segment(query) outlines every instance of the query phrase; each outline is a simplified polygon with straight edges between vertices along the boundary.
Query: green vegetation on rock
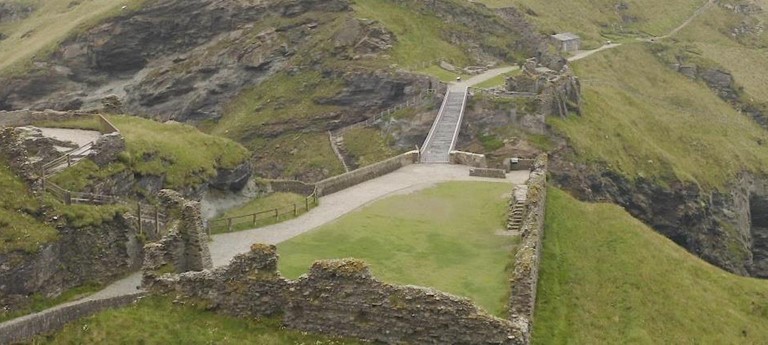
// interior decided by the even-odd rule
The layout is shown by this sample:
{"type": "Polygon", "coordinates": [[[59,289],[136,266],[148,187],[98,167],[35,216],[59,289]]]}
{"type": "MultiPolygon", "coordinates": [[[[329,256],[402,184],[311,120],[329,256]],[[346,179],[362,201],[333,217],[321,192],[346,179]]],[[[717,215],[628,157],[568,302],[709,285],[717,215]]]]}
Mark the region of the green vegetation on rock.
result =
{"type": "Polygon", "coordinates": [[[410,194],[393,196],[374,203],[341,219],[278,245],[280,255],[279,270],[287,276],[294,278],[307,271],[315,260],[352,257],[361,259],[370,264],[373,274],[384,282],[429,286],[445,292],[468,297],[494,315],[503,316],[509,289],[506,270],[512,261],[518,239],[502,235],[508,196],[513,187],[507,184],[480,182],[451,182],[410,194]]]}
{"type": "Polygon", "coordinates": [[[300,344],[329,345],[360,344],[354,341],[313,335],[302,332],[289,330],[282,328],[278,319],[242,319],[215,314],[209,311],[203,311],[193,306],[174,303],[172,299],[152,296],[144,298],[138,303],[119,309],[106,311],[91,317],[85,318],[67,325],[63,330],[50,336],[37,338],[34,343],[41,344],[232,344],[256,344],[263,345],[300,344]]]}
{"type": "Polygon", "coordinates": [[[373,128],[354,128],[344,131],[343,137],[345,146],[347,150],[356,160],[357,164],[361,167],[369,165],[395,156],[398,153],[388,144],[388,138],[384,137],[380,130],[373,128]]]}
{"type": "Polygon", "coordinates": [[[228,139],[205,134],[190,126],[177,123],[161,123],[135,117],[123,116],[110,116],[109,119],[118,127],[125,138],[128,155],[126,164],[135,173],[146,175],[165,176],[166,187],[174,189],[200,184],[215,176],[218,168],[231,169],[246,161],[249,156],[248,151],[240,145],[228,139]]]}
{"type": "Polygon", "coordinates": [[[551,189],[548,194],[547,210],[533,344],[762,344],[768,337],[768,282],[733,275],[706,263],[644,225],[618,206],[606,204],[591,204],[580,202],[560,190],[551,189]]]}
{"type": "Polygon", "coordinates": [[[631,179],[642,177],[667,181],[675,178],[700,184],[704,187],[720,188],[744,170],[759,173],[768,172],[768,134],[748,117],[738,113],[701,83],[694,82],[664,65],[643,45],[626,45],[618,49],[609,50],[579,62],[573,66],[582,79],[584,98],[583,115],[549,121],[551,125],[567,137],[581,159],[606,163],[611,169],[622,173],[631,179]]]}
{"type": "Polygon", "coordinates": [[[17,250],[32,252],[39,250],[41,246],[57,239],[58,233],[54,228],[35,218],[42,210],[42,205],[30,192],[22,180],[11,171],[5,160],[0,157],[0,204],[0,254],[8,253],[17,250]]]}
{"type": "Polygon", "coordinates": [[[494,8],[516,6],[528,15],[527,18],[537,24],[542,31],[551,33],[566,32],[573,32],[579,34],[583,39],[586,47],[595,48],[603,44],[606,38],[614,40],[629,36],[663,36],[681,24],[707,1],[702,0],[663,1],[659,0],[632,0],[619,2],[611,0],[540,1],[536,0],[478,0],[482,3],[494,8]]]}

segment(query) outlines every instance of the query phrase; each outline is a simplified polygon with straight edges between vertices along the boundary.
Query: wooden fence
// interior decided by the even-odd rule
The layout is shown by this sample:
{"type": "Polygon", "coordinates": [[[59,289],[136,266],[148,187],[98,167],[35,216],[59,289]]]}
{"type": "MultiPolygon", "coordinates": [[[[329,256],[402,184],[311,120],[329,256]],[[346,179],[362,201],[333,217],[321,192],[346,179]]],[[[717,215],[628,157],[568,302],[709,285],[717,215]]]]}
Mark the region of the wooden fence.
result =
{"type": "Polygon", "coordinates": [[[249,228],[254,228],[275,223],[287,217],[297,217],[300,213],[308,212],[314,206],[318,205],[318,195],[316,190],[310,195],[305,197],[303,202],[264,210],[244,215],[238,216],[214,219],[208,222],[207,230],[209,235],[213,232],[219,233],[222,232],[229,232],[249,228]]]}

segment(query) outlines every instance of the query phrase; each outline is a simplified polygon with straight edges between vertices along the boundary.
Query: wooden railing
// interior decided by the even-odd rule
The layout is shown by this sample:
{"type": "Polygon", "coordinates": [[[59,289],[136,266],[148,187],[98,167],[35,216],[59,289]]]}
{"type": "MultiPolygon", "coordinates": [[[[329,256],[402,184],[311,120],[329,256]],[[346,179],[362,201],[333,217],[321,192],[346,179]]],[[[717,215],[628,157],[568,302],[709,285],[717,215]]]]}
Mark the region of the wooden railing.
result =
{"type": "Polygon", "coordinates": [[[282,218],[290,216],[295,217],[299,215],[299,212],[308,212],[314,206],[318,205],[318,195],[316,190],[310,195],[305,197],[303,202],[264,210],[239,216],[214,219],[209,221],[207,229],[208,233],[217,232],[230,232],[239,229],[250,228],[254,228],[278,222],[282,218]]]}
{"type": "Polygon", "coordinates": [[[63,155],[53,160],[46,162],[40,166],[41,168],[42,176],[47,177],[51,176],[60,170],[59,167],[65,168],[73,165],[82,158],[88,156],[84,153],[93,148],[95,142],[89,142],[89,143],[64,153],[63,155]]]}

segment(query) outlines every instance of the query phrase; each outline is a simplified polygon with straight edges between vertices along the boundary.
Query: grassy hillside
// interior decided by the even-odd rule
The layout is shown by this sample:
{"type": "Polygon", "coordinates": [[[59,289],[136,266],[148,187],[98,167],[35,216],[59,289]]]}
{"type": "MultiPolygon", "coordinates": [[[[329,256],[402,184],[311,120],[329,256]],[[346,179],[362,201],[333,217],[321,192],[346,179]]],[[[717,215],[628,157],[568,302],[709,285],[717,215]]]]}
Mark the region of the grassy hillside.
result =
{"type": "Polygon", "coordinates": [[[370,264],[375,277],[387,282],[435,287],[439,290],[470,298],[493,314],[503,315],[508,288],[506,268],[512,259],[517,240],[496,233],[503,229],[506,205],[503,195],[511,192],[511,186],[506,184],[469,182],[452,182],[411,194],[394,196],[377,202],[327,225],[278,245],[280,255],[279,270],[292,279],[306,272],[315,260],[351,257],[363,259],[370,264]]]}
{"type": "Polygon", "coordinates": [[[281,327],[278,320],[271,319],[247,320],[218,315],[208,311],[203,311],[191,306],[176,304],[170,299],[158,297],[143,298],[139,303],[120,309],[108,311],[69,324],[60,332],[47,337],[40,337],[35,340],[35,344],[223,344],[253,344],[266,345],[299,344],[331,345],[360,344],[355,341],[311,335],[303,332],[286,330],[281,327]]]}
{"type": "MultiPolygon", "coordinates": [[[[734,38],[730,33],[734,27],[738,27],[746,19],[720,7],[712,7],[678,34],[679,46],[683,46],[693,54],[703,59],[707,59],[723,67],[733,74],[737,84],[743,87],[746,94],[755,100],[761,102],[768,102],[768,90],[765,86],[768,81],[768,76],[764,71],[768,71],[768,62],[765,49],[768,45],[768,34],[763,33],[759,35],[745,35],[741,38],[734,38]]],[[[765,21],[768,17],[765,13],[749,15],[748,19],[765,21]]]]}
{"type": "Polygon", "coordinates": [[[575,70],[582,79],[584,102],[583,115],[551,120],[553,127],[567,136],[581,159],[602,162],[631,178],[642,176],[664,180],[675,178],[696,182],[705,187],[721,187],[738,173],[745,169],[755,172],[768,172],[768,134],[747,117],[738,113],[701,83],[694,82],[664,65],[644,45],[634,44],[603,52],[575,64],[575,70]]]}
{"type": "Polygon", "coordinates": [[[560,190],[553,189],[549,192],[534,336],[535,344],[764,344],[768,336],[768,282],[732,275],[702,261],[633,218],[618,206],[604,204],[590,204],[579,202],[560,190]]]}
{"type": "Polygon", "coordinates": [[[8,1],[33,5],[36,9],[32,15],[23,20],[0,24],[0,32],[8,37],[0,42],[0,74],[15,73],[25,69],[34,57],[39,58],[53,51],[61,41],[85,27],[92,25],[109,16],[115,15],[138,7],[147,0],[84,0],[80,1],[62,0],[10,0],[8,1]],[[127,6],[126,10],[121,10],[122,6],[127,6]]]}
{"type": "Polygon", "coordinates": [[[479,0],[490,7],[503,7],[516,6],[527,13],[529,19],[538,24],[541,29],[547,32],[573,32],[579,34],[585,41],[587,47],[596,47],[600,45],[607,39],[616,39],[622,36],[661,36],[672,30],[681,24],[699,8],[707,0],[686,0],[674,1],[652,0],[631,0],[618,2],[610,0],[545,1],[531,0],[479,0]],[[626,5],[625,9],[618,4],[626,5]]]}

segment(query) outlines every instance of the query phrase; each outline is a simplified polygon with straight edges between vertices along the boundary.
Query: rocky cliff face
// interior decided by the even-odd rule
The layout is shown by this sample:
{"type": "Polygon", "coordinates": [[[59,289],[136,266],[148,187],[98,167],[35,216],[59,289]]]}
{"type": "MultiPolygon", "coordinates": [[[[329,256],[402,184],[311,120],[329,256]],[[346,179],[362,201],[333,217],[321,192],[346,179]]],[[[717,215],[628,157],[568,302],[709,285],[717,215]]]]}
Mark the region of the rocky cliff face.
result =
{"type": "Polygon", "coordinates": [[[1,109],[33,108],[72,109],[99,107],[102,98],[113,94],[120,98],[126,112],[152,114],[164,120],[173,118],[183,121],[216,118],[222,103],[246,86],[256,84],[284,64],[315,26],[324,24],[322,18],[334,19],[333,13],[349,10],[349,4],[343,0],[322,1],[312,0],[257,2],[238,2],[211,0],[191,2],[181,1],[155,0],[136,12],[123,15],[90,30],[62,44],[49,61],[42,63],[31,73],[6,80],[0,89],[1,109]],[[310,12],[328,13],[304,19],[300,16],[310,12]]]}
{"type": "Polygon", "coordinates": [[[80,229],[61,224],[58,228],[59,232],[59,240],[42,248],[35,254],[16,252],[0,255],[0,308],[7,310],[14,310],[32,303],[29,297],[34,293],[49,297],[57,296],[68,289],[87,283],[108,283],[140,267],[142,256],[142,249],[135,232],[122,216],[116,215],[113,219],[98,226],[88,226],[80,229]]]}
{"type": "Polygon", "coordinates": [[[607,168],[570,163],[564,154],[559,154],[550,169],[555,183],[583,200],[617,203],[631,214],[694,254],[711,263],[734,273],[758,277],[768,277],[768,236],[766,218],[768,214],[766,177],[744,174],[722,191],[703,191],[696,185],[677,182],[664,185],[642,178],[631,181],[607,168]]]}

